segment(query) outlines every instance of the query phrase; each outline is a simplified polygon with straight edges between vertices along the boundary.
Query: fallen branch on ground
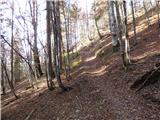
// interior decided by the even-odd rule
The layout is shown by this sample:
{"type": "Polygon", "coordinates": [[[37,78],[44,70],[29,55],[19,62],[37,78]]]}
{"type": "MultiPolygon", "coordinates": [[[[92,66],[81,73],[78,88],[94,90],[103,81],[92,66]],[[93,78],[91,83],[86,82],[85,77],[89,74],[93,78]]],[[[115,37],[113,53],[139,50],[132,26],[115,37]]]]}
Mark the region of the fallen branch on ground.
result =
{"type": "Polygon", "coordinates": [[[160,63],[159,63],[157,64],[156,64],[155,68],[144,74],[140,79],[136,80],[132,86],[129,88],[133,89],[137,88],[136,92],[140,91],[140,90],[146,86],[154,83],[158,81],[159,79],[160,81],[160,63]]]}
{"type": "MultiPolygon", "coordinates": [[[[138,91],[139,91],[145,86],[147,82],[151,80],[152,77],[159,74],[160,77],[160,65],[159,67],[153,70],[149,76],[148,74],[148,77],[146,79],[140,86],[137,90],[138,91]]],[[[153,82],[159,81],[157,80],[160,78],[156,78],[158,79],[153,82]]]]}
{"type": "Polygon", "coordinates": [[[33,109],[24,120],[29,120],[31,116],[35,110],[36,109],[33,109]]]}

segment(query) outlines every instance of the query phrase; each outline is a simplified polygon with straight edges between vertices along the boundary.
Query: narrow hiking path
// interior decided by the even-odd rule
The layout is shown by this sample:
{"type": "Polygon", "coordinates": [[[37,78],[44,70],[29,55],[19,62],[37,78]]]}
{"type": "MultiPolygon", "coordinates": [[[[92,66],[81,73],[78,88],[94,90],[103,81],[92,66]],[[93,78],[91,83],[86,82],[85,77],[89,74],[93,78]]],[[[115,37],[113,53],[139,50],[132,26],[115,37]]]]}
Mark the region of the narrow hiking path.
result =
{"type": "Polygon", "coordinates": [[[87,79],[87,81],[91,81],[88,87],[93,86],[97,88],[97,92],[100,92],[104,100],[104,104],[107,104],[107,108],[110,112],[112,117],[107,119],[122,120],[159,120],[160,118],[160,106],[158,107],[153,105],[147,104],[141,96],[135,93],[135,91],[131,90],[130,89],[127,81],[126,80],[128,73],[126,73],[122,70],[120,70],[121,68],[119,65],[120,61],[121,62],[120,58],[114,59],[111,58],[109,63],[106,65],[99,59],[95,57],[95,54],[93,50],[96,46],[96,43],[85,51],[81,51],[81,57],[83,62],[82,63],[80,68],[82,72],[82,73],[78,75],[81,79],[87,79]],[[112,65],[112,60],[114,63],[114,65],[112,65]]]}
{"type": "MultiPolygon", "coordinates": [[[[105,64],[100,58],[96,56],[99,49],[100,41],[103,46],[111,43],[105,38],[104,40],[96,41],[85,49],[81,50],[80,54],[82,62],[80,64],[77,68],[73,70],[75,74],[72,81],[68,84],[74,89],[70,91],[59,95],[59,90],[49,91],[47,90],[47,86],[44,86],[35,91],[34,94],[27,95],[23,96],[19,99],[14,101],[7,105],[2,109],[2,120],[22,120],[26,118],[34,110],[29,120],[160,120],[160,106],[148,103],[144,99],[139,93],[135,93],[135,91],[130,89],[130,84],[148,70],[155,64],[155,60],[152,58],[148,59],[152,61],[141,62],[130,67],[130,69],[126,72],[123,71],[121,65],[121,59],[118,53],[113,53],[107,58],[105,64]]],[[[156,43],[154,39],[148,42],[149,46],[152,42],[156,45],[151,47],[158,52],[160,49],[157,45],[159,41],[156,43]]],[[[136,57],[138,53],[144,54],[136,50],[132,55],[136,57]]],[[[142,46],[144,45],[140,43],[138,47],[142,46]]],[[[147,52],[146,47],[144,51],[147,52]]]]}
{"type": "MultiPolygon", "coordinates": [[[[47,87],[40,88],[39,91],[31,95],[25,96],[6,106],[6,109],[2,110],[2,120],[11,120],[15,119],[18,120],[22,120],[26,118],[34,110],[29,120],[160,120],[160,106],[152,104],[148,104],[140,94],[135,93],[135,91],[130,89],[130,82],[143,74],[142,70],[147,66],[148,68],[149,64],[144,67],[137,65],[132,65],[128,72],[124,72],[121,67],[121,59],[118,53],[114,53],[106,59],[106,64],[99,58],[96,55],[97,42],[101,41],[97,41],[87,48],[80,51],[80,55],[82,60],[81,64],[72,72],[76,72],[76,74],[71,82],[70,86],[73,87],[73,90],[66,92],[62,94],[59,94],[59,90],[49,91],[48,92],[47,87]],[[133,70],[136,69],[136,71],[133,70]]],[[[102,40],[102,44],[104,44],[102,40]]]]}
{"type": "MultiPolygon", "coordinates": [[[[23,120],[31,113],[29,120],[160,120],[160,105],[155,104],[148,102],[143,98],[141,93],[135,93],[135,90],[130,90],[130,86],[134,81],[152,68],[156,64],[154,63],[160,62],[160,46],[159,33],[153,30],[154,34],[151,38],[147,36],[141,36],[145,33],[140,34],[140,40],[137,46],[135,46],[131,56],[138,61],[136,64],[130,66],[128,71],[126,73],[122,68],[122,64],[121,59],[119,53],[112,53],[111,46],[111,38],[107,36],[100,40],[94,40],[90,45],[85,47],[80,51],[81,63],[76,67],[72,71],[72,79],[69,83],[65,82],[64,84],[73,87],[71,91],[60,94],[59,93],[60,90],[57,88],[52,91],[47,90],[46,82],[45,78],[42,78],[44,82],[39,88],[38,90],[32,90],[31,88],[26,90],[26,86],[28,85],[27,80],[19,85],[18,90],[21,97],[17,100],[4,97],[3,102],[7,102],[8,104],[2,104],[2,120],[23,120]],[[103,52],[104,51],[103,55],[99,55],[103,52]],[[106,57],[103,59],[104,55],[106,57]]],[[[156,93],[160,93],[160,81],[154,85],[157,85],[156,93]]],[[[156,87],[152,86],[149,89],[152,95],[152,90],[156,87]]],[[[152,27],[156,29],[156,24],[152,27]]]]}

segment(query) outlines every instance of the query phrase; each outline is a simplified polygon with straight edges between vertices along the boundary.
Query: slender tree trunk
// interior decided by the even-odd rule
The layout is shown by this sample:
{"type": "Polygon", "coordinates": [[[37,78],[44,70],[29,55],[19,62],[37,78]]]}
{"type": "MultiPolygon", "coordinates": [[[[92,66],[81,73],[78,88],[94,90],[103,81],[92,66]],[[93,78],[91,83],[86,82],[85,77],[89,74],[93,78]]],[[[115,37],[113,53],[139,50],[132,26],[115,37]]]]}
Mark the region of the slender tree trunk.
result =
{"type": "MultiPolygon", "coordinates": [[[[28,70],[29,82],[32,87],[33,88],[34,88],[34,84],[32,80],[32,76],[33,76],[36,83],[36,88],[37,86],[37,81],[36,74],[32,67],[32,47],[30,43],[29,36],[29,32],[27,27],[27,40],[29,44],[29,49],[30,47],[29,52],[26,52],[27,58],[28,60],[25,61],[28,66],[28,70]]],[[[24,56],[20,57],[23,59],[22,57],[24,56]]],[[[17,52],[17,54],[18,54],[18,53],[17,52]]]]}
{"type": "Polygon", "coordinates": [[[113,50],[116,51],[117,51],[118,47],[119,47],[119,43],[117,33],[117,28],[115,16],[114,5],[114,1],[109,1],[109,21],[110,31],[112,36],[112,40],[113,50]]]}
{"type": "Polygon", "coordinates": [[[119,10],[119,6],[118,1],[115,1],[116,10],[117,16],[118,32],[119,30],[118,34],[120,45],[120,49],[122,58],[123,66],[125,69],[127,66],[126,60],[125,47],[125,42],[122,37],[123,37],[122,28],[122,22],[119,10]]]}
{"type": "Polygon", "coordinates": [[[16,94],[14,89],[12,85],[10,84],[12,84],[10,80],[9,81],[9,76],[7,72],[6,66],[3,60],[2,59],[2,63],[6,76],[6,77],[8,81],[11,91],[17,100],[18,96],[16,94]]]}
{"type": "Polygon", "coordinates": [[[78,20],[76,19],[78,19],[76,15],[75,26],[75,49],[78,57],[78,47],[77,43],[78,45],[77,38],[77,29],[78,23],[77,22],[78,20]]]}
{"type": "Polygon", "coordinates": [[[129,38],[128,33],[128,29],[127,16],[126,3],[126,1],[123,1],[124,17],[126,18],[124,18],[125,32],[125,48],[126,60],[126,64],[127,64],[126,66],[127,68],[130,63],[130,50],[128,36],[129,38]]]}
{"type": "Polygon", "coordinates": [[[160,4],[159,6],[160,2],[160,1],[158,1],[156,2],[157,10],[158,23],[159,29],[160,27],[160,4]]]}
{"type": "Polygon", "coordinates": [[[52,76],[53,71],[52,66],[52,61],[51,46],[51,23],[50,25],[51,19],[51,11],[50,13],[51,9],[50,10],[51,6],[51,2],[49,1],[47,1],[47,52],[48,50],[47,59],[48,57],[47,64],[47,71],[46,69],[47,75],[47,79],[48,83],[47,81],[49,89],[53,89],[53,80],[52,82],[53,76],[52,78],[53,74],[52,76]]]}
{"type": "Polygon", "coordinates": [[[67,76],[68,74],[68,79],[71,79],[70,70],[71,72],[70,64],[70,60],[69,47],[70,31],[70,26],[69,28],[70,24],[70,0],[69,1],[68,9],[67,13],[68,11],[67,22],[67,27],[65,28],[68,28],[66,32],[67,32],[67,72],[68,70],[67,76]]]}
{"type": "Polygon", "coordinates": [[[95,18],[95,23],[98,34],[100,38],[101,40],[102,38],[102,36],[99,30],[97,20],[95,18]]]}
{"type": "MultiPolygon", "coordinates": [[[[102,36],[99,30],[98,26],[98,22],[95,14],[94,17],[95,24],[99,38],[102,39],[102,36]]],[[[96,5],[95,7],[95,0],[94,3],[94,15],[96,11],[96,7],[95,9],[96,5]]]]}
{"type": "Polygon", "coordinates": [[[64,59],[64,68],[65,76],[67,80],[68,81],[69,81],[67,73],[67,64],[65,54],[65,48],[63,42],[62,43],[63,53],[61,53],[65,56],[63,57],[64,59]]]}
{"type": "Polygon", "coordinates": [[[12,45],[11,50],[11,79],[10,77],[11,81],[11,85],[13,89],[14,87],[13,82],[14,84],[13,80],[13,76],[14,78],[13,73],[13,51],[12,47],[13,47],[14,40],[13,36],[14,38],[13,34],[14,20],[13,21],[14,11],[14,4],[13,0],[12,1],[12,19],[11,32],[11,47],[12,45]]]}
{"type": "Polygon", "coordinates": [[[70,80],[71,79],[70,70],[71,70],[70,65],[70,60],[69,47],[69,41],[70,35],[69,37],[70,31],[69,33],[70,27],[69,29],[70,21],[70,0],[69,0],[69,4],[67,10],[67,17],[66,17],[64,9],[63,8],[64,14],[65,24],[66,38],[66,54],[67,52],[66,58],[67,68],[66,66],[67,70],[67,80],[70,80]]]}
{"type": "Polygon", "coordinates": [[[145,3],[145,1],[143,0],[143,6],[145,11],[145,15],[148,23],[148,28],[151,24],[150,23],[150,21],[147,9],[145,3]]]}
{"type": "Polygon", "coordinates": [[[2,63],[2,59],[1,61],[1,84],[2,90],[2,94],[5,95],[5,83],[4,78],[5,80],[4,75],[4,69],[2,63]]]}
{"type": "MultiPolygon", "coordinates": [[[[49,90],[51,90],[51,87],[50,87],[51,85],[50,85],[50,82],[48,77],[49,75],[48,75],[48,66],[47,66],[47,60],[45,56],[45,60],[44,60],[44,63],[46,67],[45,67],[46,81],[47,81],[47,86],[49,90]]],[[[46,55],[47,56],[47,55],[46,55]]]]}
{"type": "Polygon", "coordinates": [[[58,51],[59,53],[58,48],[58,43],[59,41],[58,42],[59,38],[60,38],[58,32],[59,34],[58,30],[60,29],[58,25],[56,25],[60,22],[58,22],[59,18],[58,20],[58,15],[57,15],[59,12],[58,13],[59,9],[59,5],[58,7],[59,3],[58,4],[59,1],[54,2],[53,0],[52,4],[53,2],[53,7],[54,21],[53,27],[54,35],[54,57],[55,71],[57,80],[59,87],[63,89],[63,90],[67,90],[66,89],[62,83],[60,75],[59,63],[59,59],[58,54],[59,56],[58,51]]]}
{"type": "Polygon", "coordinates": [[[131,0],[131,4],[132,12],[133,23],[134,35],[135,39],[134,40],[134,45],[138,44],[137,43],[137,38],[136,27],[136,23],[134,11],[133,0],[131,0]]]}
{"type": "Polygon", "coordinates": [[[4,68],[2,63],[4,58],[5,58],[5,54],[4,51],[5,53],[4,47],[4,45],[1,40],[1,49],[0,49],[2,54],[1,54],[0,58],[1,56],[1,84],[2,90],[2,94],[5,94],[5,79],[4,72],[4,68]]]}
{"type": "Polygon", "coordinates": [[[30,69],[27,65],[26,63],[26,69],[27,67],[26,73],[27,71],[26,75],[27,73],[27,78],[30,85],[30,87],[34,88],[34,86],[31,75],[30,69]]]}
{"type": "MultiPolygon", "coordinates": [[[[14,60],[13,71],[14,75],[13,73],[14,77],[14,83],[17,83],[15,82],[20,81],[20,59],[19,55],[15,53],[14,56],[14,60]]],[[[16,44],[14,41],[14,49],[15,47],[18,52],[19,50],[19,46],[16,46],[16,44]]]]}
{"type": "Polygon", "coordinates": [[[30,4],[30,8],[32,19],[32,24],[34,32],[34,39],[33,50],[33,54],[35,67],[36,77],[39,77],[43,75],[42,69],[41,68],[39,56],[37,44],[37,33],[38,19],[38,10],[37,1],[36,0],[32,2],[33,4],[33,9],[31,6],[31,2],[30,4]]]}
{"type": "MultiPolygon", "coordinates": [[[[4,76],[4,72],[2,71],[1,76],[2,81],[1,82],[2,90],[2,94],[5,95],[6,94],[5,89],[5,83],[4,78],[5,80],[4,76]]],[[[2,69],[1,70],[3,70],[3,67],[1,65],[2,69]]]]}
{"type": "Polygon", "coordinates": [[[57,5],[58,3],[57,8],[58,6],[57,11],[57,21],[58,23],[57,24],[59,29],[58,30],[58,39],[59,37],[58,44],[58,49],[59,53],[58,51],[59,55],[58,54],[59,57],[59,68],[61,72],[62,68],[62,46],[61,48],[62,44],[62,38],[61,29],[61,25],[60,12],[60,8],[59,7],[60,5],[58,0],[57,5]]]}
{"type": "MultiPolygon", "coordinates": [[[[26,70],[27,68],[26,72],[27,78],[29,83],[32,88],[34,88],[34,85],[32,79],[32,72],[30,71],[32,71],[26,62],[26,70]]],[[[26,52],[27,60],[28,63],[30,63],[30,57],[29,52],[26,52]]]]}

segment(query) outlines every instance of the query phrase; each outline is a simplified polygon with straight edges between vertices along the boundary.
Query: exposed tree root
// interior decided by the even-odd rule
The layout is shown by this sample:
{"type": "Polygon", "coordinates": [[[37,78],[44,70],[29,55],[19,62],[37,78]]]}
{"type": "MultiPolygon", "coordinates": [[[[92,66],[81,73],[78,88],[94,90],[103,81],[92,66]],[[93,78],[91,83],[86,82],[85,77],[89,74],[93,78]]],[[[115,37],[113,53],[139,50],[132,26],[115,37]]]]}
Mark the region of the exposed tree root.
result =
{"type": "Polygon", "coordinates": [[[155,68],[148,72],[143,75],[140,79],[136,80],[132,86],[129,88],[134,89],[138,88],[137,89],[136,91],[139,91],[144,88],[144,87],[149,85],[152,84],[156,83],[159,79],[160,81],[160,63],[157,63],[155,66],[155,68]]]}

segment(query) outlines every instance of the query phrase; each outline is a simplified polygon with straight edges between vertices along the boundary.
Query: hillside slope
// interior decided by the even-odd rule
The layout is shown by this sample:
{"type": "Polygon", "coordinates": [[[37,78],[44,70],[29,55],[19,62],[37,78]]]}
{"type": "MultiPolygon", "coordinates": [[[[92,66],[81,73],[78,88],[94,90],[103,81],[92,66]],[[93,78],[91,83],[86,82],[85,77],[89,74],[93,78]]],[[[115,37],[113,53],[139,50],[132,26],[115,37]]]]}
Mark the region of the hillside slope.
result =
{"type": "MultiPolygon", "coordinates": [[[[111,43],[111,37],[106,36],[102,39],[93,41],[88,47],[83,48],[80,52],[81,59],[81,63],[76,67],[72,71],[72,80],[68,84],[73,88],[71,91],[60,94],[58,89],[52,91],[48,91],[46,85],[39,88],[38,90],[32,91],[35,94],[28,94],[23,96],[19,99],[15,101],[12,101],[8,104],[2,106],[2,120],[14,120],[12,119],[20,120],[25,119],[28,115],[30,120],[160,120],[160,106],[159,102],[155,102],[147,98],[152,98],[156,97],[160,102],[160,82],[150,85],[138,92],[135,92],[135,90],[131,90],[130,87],[136,80],[148,71],[152,69],[156,63],[160,62],[160,37],[159,30],[156,23],[153,23],[149,30],[148,28],[142,30],[138,34],[138,45],[133,47],[131,52],[131,56],[135,63],[130,66],[128,71],[126,73],[122,68],[122,63],[121,58],[119,52],[115,53],[112,52],[111,43]],[[150,96],[152,97],[145,97],[150,96]]],[[[131,45],[132,47],[132,38],[130,38],[131,45]]],[[[7,99],[3,99],[3,102],[7,101],[7,99]]]]}

